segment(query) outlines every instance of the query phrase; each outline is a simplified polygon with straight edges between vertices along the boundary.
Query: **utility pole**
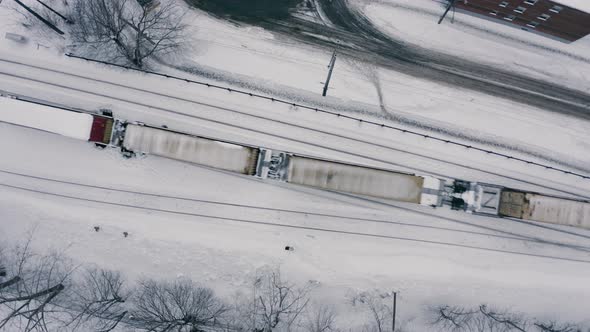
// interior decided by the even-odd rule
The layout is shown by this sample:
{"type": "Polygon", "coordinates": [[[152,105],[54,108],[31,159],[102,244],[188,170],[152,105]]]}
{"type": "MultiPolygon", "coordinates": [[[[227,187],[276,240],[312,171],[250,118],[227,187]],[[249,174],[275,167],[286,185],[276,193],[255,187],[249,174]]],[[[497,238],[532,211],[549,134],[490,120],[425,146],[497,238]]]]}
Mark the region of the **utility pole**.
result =
{"type": "Polygon", "coordinates": [[[30,8],[18,0],[14,0],[15,2],[24,8],[29,12],[48,26],[59,34],[62,35],[65,33],[62,31],[50,22],[48,21],[30,8]]]}
{"type": "Polygon", "coordinates": [[[393,304],[392,325],[392,332],[395,332],[396,320],[396,304],[397,292],[393,292],[393,304]]]}
{"type": "Polygon", "coordinates": [[[438,22],[438,24],[441,24],[444,19],[448,13],[451,8],[453,7],[456,0],[448,0],[449,2],[447,7],[444,13],[441,17],[438,22]]]}
{"type": "Polygon", "coordinates": [[[322,96],[326,96],[329,84],[332,74],[335,65],[336,59],[336,51],[334,51],[330,62],[328,66],[329,70],[328,74],[324,87],[323,91],[322,96]]]}

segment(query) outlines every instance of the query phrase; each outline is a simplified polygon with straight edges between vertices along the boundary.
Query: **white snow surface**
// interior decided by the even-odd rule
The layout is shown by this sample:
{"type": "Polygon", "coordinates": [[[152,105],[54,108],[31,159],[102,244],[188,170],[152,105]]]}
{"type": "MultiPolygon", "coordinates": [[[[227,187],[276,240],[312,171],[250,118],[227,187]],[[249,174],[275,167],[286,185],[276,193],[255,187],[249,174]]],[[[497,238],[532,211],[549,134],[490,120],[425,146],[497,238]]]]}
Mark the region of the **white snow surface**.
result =
{"type": "Polygon", "coordinates": [[[484,302],[544,318],[577,321],[587,319],[587,308],[581,305],[590,295],[586,277],[590,272],[587,252],[569,246],[588,246],[589,231],[572,235],[568,229],[559,227],[539,228],[516,222],[420,207],[415,205],[361,199],[273,182],[263,182],[250,178],[153,157],[125,160],[115,150],[98,150],[86,143],[0,123],[0,148],[3,153],[0,169],[82,183],[167,195],[239,204],[334,214],[333,218],[153,197],[80,187],[1,173],[0,183],[45,192],[44,194],[0,186],[0,234],[3,243],[22,237],[23,232],[34,228],[36,233],[34,244],[36,250],[63,249],[76,261],[124,271],[131,280],[141,276],[164,278],[186,276],[212,287],[225,298],[245,287],[258,270],[268,265],[280,265],[288,279],[300,283],[313,280],[319,283],[323,301],[345,305],[345,295],[352,290],[380,289],[401,291],[403,305],[398,318],[413,330],[421,330],[424,306],[437,302],[462,304],[472,306],[484,302]],[[380,238],[302,229],[283,228],[271,224],[282,224],[375,234],[380,238]],[[172,211],[164,212],[125,207],[120,204],[172,211]],[[283,250],[285,245],[296,247],[294,253],[283,250]],[[559,246],[538,242],[534,239],[559,243],[559,246]],[[74,198],[56,197],[46,193],[56,193],[74,198]],[[127,239],[122,236],[123,230],[132,234],[127,239]],[[356,220],[342,219],[337,216],[360,218],[356,220]],[[91,228],[96,225],[102,229],[97,233],[91,228]],[[268,223],[250,224],[239,220],[268,223]],[[90,199],[106,203],[88,202],[83,199],[90,199]]]}
{"type": "Polygon", "coordinates": [[[590,1],[586,0],[554,0],[554,2],[558,3],[583,11],[590,13],[590,1]]]}
{"type": "Polygon", "coordinates": [[[0,121],[27,127],[38,129],[73,138],[84,140],[88,140],[93,122],[93,118],[90,114],[79,113],[58,109],[16,100],[9,98],[0,96],[0,121]]]}
{"type": "MultiPolygon", "coordinates": [[[[311,280],[319,283],[319,297],[338,306],[345,321],[355,314],[346,297],[352,292],[373,289],[400,291],[398,314],[405,331],[426,331],[425,307],[439,303],[472,306],[486,303],[548,320],[589,322],[585,302],[590,296],[587,277],[590,273],[590,231],[550,225],[540,227],[512,220],[485,217],[403,203],[344,195],[227,173],[152,156],[126,160],[114,149],[99,150],[84,142],[0,122],[0,242],[5,243],[19,239],[28,229],[35,228],[35,250],[64,249],[75,261],[123,271],[131,280],[143,276],[162,278],[189,277],[211,287],[227,299],[249,287],[249,283],[264,266],[279,265],[288,279],[302,284],[311,280]],[[8,172],[113,188],[100,189],[29,178],[8,172]],[[299,213],[259,209],[272,208],[295,210],[299,213]],[[138,194],[122,193],[115,189],[134,190],[138,194]],[[295,251],[283,251],[286,244],[295,247],[295,251]],[[102,226],[98,234],[91,227],[102,226]]],[[[111,108],[116,116],[199,135],[377,167],[429,175],[445,175],[552,194],[590,196],[590,184],[572,176],[345,119],[213,89],[64,58],[59,49],[39,47],[33,42],[23,46],[1,39],[0,84],[4,90],[87,110],[111,108]]],[[[583,165],[590,163],[590,122],[520,105],[491,97],[440,85],[339,58],[326,103],[334,106],[354,104],[367,112],[359,115],[370,119],[381,112],[375,81],[379,82],[387,111],[444,127],[506,141],[583,165]]],[[[198,12],[190,12],[197,48],[186,62],[222,75],[228,74],[256,85],[316,100],[331,53],[282,39],[260,29],[234,26],[198,12]]],[[[486,61],[534,75],[541,75],[588,92],[587,63],[510,40],[504,47],[501,37],[464,30],[459,24],[435,34],[431,19],[383,2],[368,4],[370,18],[391,32],[430,48],[442,47],[480,61],[488,54],[486,61]]],[[[563,45],[534,36],[535,42],[582,56],[588,48],[588,37],[576,45],[563,45]]],[[[435,11],[436,4],[415,0],[408,3],[435,11]]],[[[30,33],[15,25],[0,28],[25,34],[30,33]]],[[[498,27],[501,32],[516,38],[521,32],[498,27]]],[[[497,32],[496,26],[481,22],[488,30],[497,32]]],[[[169,69],[157,68],[176,74],[190,76],[169,69]]]]}
{"type": "Polygon", "coordinates": [[[590,91],[587,81],[590,76],[590,35],[575,42],[568,44],[495,22],[475,17],[467,13],[457,12],[453,17],[453,23],[450,17],[441,24],[436,24],[444,8],[439,2],[427,0],[384,0],[376,1],[361,0],[349,2],[354,6],[382,30],[393,37],[422,47],[456,55],[471,60],[545,80],[562,84],[586,92],[590,91]]]}

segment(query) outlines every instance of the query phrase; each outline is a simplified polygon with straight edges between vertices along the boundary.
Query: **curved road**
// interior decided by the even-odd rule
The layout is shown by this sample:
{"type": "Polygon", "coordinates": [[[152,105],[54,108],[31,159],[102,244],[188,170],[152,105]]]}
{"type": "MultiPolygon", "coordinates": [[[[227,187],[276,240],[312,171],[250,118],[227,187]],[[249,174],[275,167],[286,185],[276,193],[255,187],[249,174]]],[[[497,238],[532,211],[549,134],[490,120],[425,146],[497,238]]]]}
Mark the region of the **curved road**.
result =
{"type": "Polygon", "coordinates": [[[545,81],[479,63],[397,40],[380,31],[367,17],[348,4],[348,0],[316,0],[322,11],[332,24],[331,26],[292,17],[280,19],[257,20],[255,23],[269,30],[288,35],[304,42],[339,50],[339,52],[355,59],[371,62],[383,67],[416,77],[438,82],[452,86],[476,91],[555,112],[574,116],[585,119],[590,119],[590,95],[580,91],[545,81]]]}

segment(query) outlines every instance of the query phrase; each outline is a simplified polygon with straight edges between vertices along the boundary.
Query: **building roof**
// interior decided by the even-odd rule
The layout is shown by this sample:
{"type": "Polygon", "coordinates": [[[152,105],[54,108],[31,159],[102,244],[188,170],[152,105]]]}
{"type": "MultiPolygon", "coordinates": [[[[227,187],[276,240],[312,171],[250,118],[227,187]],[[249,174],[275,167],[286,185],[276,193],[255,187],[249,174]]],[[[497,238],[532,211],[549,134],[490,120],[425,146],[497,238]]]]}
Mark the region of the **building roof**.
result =
{"type": "Polygon", "coordinates": [[[566,6],[574,8],[585,12],[590,13],[590,0],[553,0],[554,2],[562,4],[566,6]]]}

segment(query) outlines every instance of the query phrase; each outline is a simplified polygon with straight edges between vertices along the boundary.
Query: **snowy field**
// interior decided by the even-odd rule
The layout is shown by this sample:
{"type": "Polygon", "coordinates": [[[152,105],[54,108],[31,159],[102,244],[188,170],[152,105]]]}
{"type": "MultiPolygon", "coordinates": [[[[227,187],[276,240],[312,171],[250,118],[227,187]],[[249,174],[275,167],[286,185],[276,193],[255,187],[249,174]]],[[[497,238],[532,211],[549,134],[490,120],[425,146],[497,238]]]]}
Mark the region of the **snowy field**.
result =
{"type": "Polygon", "coordinates": [[[163,198],[62,184],[3,173],[0,182],[14,187],[0,189],[0,212],[3,239],[17,238],[33,227],[36,233],[35,249],[62,248],[77,261],[124,271],[131,279],[138,276],[169,277],[187,276],[213,287],[224,296],[230,296],[246,284],[259,267],[278,264],[290,279],[301,283],[311,280],[318,281],[327,302],[342,303],[349,290],[394,289],[401,292],[405,309],[400,312],[402,322],[420,315],[425,305],[438,302],[472,305],[486,302],[539,316],[576,321],[584,319],[587,311],[584,306],[565,304],[582,302],[589,296],[586,276],[590,271],[588,232],[577,231],[575,236],[566,228],[551,227],[547,229],[495,218],[475,218],[452,212],[437,212],[397,203],[371,201],[284,185],[269,184],[243,177],[155,158],[124,160],[117,152],[94,149],[90,144],[2,124],[0,128],[1,142],[26,141],[31,148],[25,151],[17,144],[2,144],[3,158],[0,168],[20,173],[87,184],[218,202],[214,204],[163,198]],[[310,214],[267,211],[251,208],[224,206],[219,203],[228,203],[296,210],[310,214]],[[379,238],[308,229],[294,229],[271,225],[292,225],[378,235],[379,238]],[[283,251],[285,245],[295,246],[295,252],[283,251]],[[334,217],[314,216],[313,212],[334,215],[334,217]],[[563,311],[554,309],[555,303],[564,304],[563,311]],[[102,232],[96,233],[91,228],[99,224],[102,232]],[[121,204],[143,207],[149,210],[121,206],[121,204]],[[124,230],[131,234],[129,238],[122,238],[124,230]],[[57,198],[49,193],[64,195],[57,198]]]}
{"type": "Polygon", "coordinates": [[[587,83],[590,76],[590,35],[570,44],[563,43],[509,26],[471,16],[465,13],[458,12],[453,16],[452,12],[441,25],[436,24],[443,12],[442,5],[435,1],[423,0],[392,0],[364,1],[360,0],[351,2],[370,19],[390,35],[420,46],[445,52],[480,62],[522,73],[545,80],[556,82],[579,90],[589,92],[590,88],[587,83]]]}
{"type": "MultiPolygon", "coordinates": [[[[306,45],[296,45],[258,28],[238,27],[228,23],[222,23],[202,14],[190,20],[195,30],[197,50],[192,57],[194,63],[186,63],[187,67],[193,66],[203,72],[214,72],[220,77],[229,77],[237,81],[245,81],[264,90],[277,91],[342,110],[361,109],[364,116],[406,121],[437,128],[446,132],[459,133],[479,140],[543,155],[555,160],[568,161],[584,169],[588,162],[586,134],[590,132],[588,123],[551,113],[528,106],[515,104],[481,94],[440,85],[343,58],[338,60],[328,95],[336,98],[321,99],[317,97],[322,87],[331,53],[314,49],[306,45]],[[572,150],[580,148],[579,153],[561,153],[563,145],[572,150]],[[537,132],[550,132],[552,135],[538,135],[537,132]]],[[[461,22],[437,26],[434,17],[422,15],[421,11],[435,12],[440,9],[438,3],[421,0],[412,2],[350,1],[352,5],[358,6],[376,24],[394,36],[403,40],[468,57],[489,64],[564,84],[583,91],[588,91],[587,77],[590,72],[590,39],[586,38],[568,45],[500,25],[465,16],[465,20],[473,20],[485,30],[475,34],[461,30],[461,22]],[[533,40],[532,45],[522,43],[529,38],[533,40]],[[414,6],[407,10],[408,3],[414,6]]]]}
{"type": "MultiPolygon", "coordinates": [[[[253,179],[153,157],[126,160],[113,150],[99,150],[81,141],[0,123],[0,240],[9,242],[35,227],[35,249],[60,248],[77,261],[124,271],[132,279],[143,275],[173,278],[186,275],[211,287],[227,298],[244,288],[264,266],[280,265],[287,278],[300,283],[318,281],[321,297],[348,310],[346,295],[354,291],[375,289],[401,292],[400,320],[406,331],[424,331],[424,310],[430,304],[447,303],[471,306],[488,303],[540,318],[589,323],[585,303],[590,296],[587,278],[590,273],[590,232],[563,227],[531,224],[338,194],[253,179]],[[296,247],[294,252],[282,250],[287,245],[296,247]],[[91,227],[101,225],[99,234],[91,227]],[[77,183],[65,184],[50,179],[77,183]]],[[[0,90],[87,110],[111,108],[115,116],[211,137],[396,170],[486,182],[565,196],[590,197],[590,182],[559,173],[332,116],[172,80],[108,68],[61,56],[63,48],[38,46],[34,38],[25,46],[4,39],[0,40],[0,90]]],[[[255,90],[280,91],[295,98],[337,109],[352,105],[367,111],[360,116],[384,121],[376,87],[380,86],[386,108],[399,116],[515,146],[537,154],[537,158],[514,150],[510,153],[553,165],[542,157],[554,159],[590,174],[590,123],[516,104],[483,95],[453,89],[339,58],[328,99],[318,97],[331,53],[279,39],[261,29],[235,26],[194,11],[188,16],[194,28],[195,48],[184,64],[250,83],[255,90]]],[[[497,34],[523,39],[524,32],[485,22],[480,23],[494,35],[468,30],[460,24],[473,18],[457,15],[455,25],[435,26],[433,17],[415,10],[435,11],[438,6],[428,1],[355,1],[374,22],[409,41],[453,52],[449,43],[465,56],[552,79],[587,92],[588,62],[521,44],[497,34]],[[451,30],[461,33],[460,43],[450,38],[451,30]],[[486,47],[497,49],[498,53],[480,53],[486,47]],[[511,63],[515,59],[531,59],[524,64],[511,63]]],[[[589,38],[568,46],[528,34],[538,44],[585,58],[590,48],[589,38]]],[[[26,32],[8,23],[0,31],[26,32]]],[[[164,67],[157,68],[177,75],[189,75],[164,67]]]]}

